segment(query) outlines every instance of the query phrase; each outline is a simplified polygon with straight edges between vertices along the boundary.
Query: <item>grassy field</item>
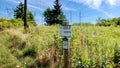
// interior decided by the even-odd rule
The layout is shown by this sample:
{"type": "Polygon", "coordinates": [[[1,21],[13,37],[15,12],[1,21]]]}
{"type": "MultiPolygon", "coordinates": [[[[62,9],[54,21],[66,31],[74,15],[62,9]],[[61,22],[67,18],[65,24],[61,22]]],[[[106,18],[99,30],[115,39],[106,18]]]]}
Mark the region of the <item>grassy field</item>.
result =
{"type": "MultiPolygon", "coordinates": [[[[27,31],[27,32],[22,29],[24,28],[15,28],[17,29],[11,28],[0,31],[0,68],[63,68],[63,62],[64,60],[63,55],[62,42],[62,38],[63,37],[59,36],[59,25],[55,26],[48,26],[30,27],[27,31]]],[[[120,27],[109,27],[91,26],[73,26],[73,33],[70,42],[71,42],[70,49],[70,64],[72,68],[119,68],[120,66],[120,27]]]]}

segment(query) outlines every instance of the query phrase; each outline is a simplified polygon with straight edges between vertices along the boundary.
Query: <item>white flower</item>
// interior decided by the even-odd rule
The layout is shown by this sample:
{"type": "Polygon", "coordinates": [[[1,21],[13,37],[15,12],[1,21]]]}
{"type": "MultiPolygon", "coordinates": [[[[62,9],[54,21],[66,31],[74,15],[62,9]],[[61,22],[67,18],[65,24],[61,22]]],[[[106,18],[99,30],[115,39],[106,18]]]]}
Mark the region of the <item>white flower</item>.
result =
{"type": "Polygon", "coordinates": [[[21,66],[17,65],[16,67],[19,68],[21,66]]]}

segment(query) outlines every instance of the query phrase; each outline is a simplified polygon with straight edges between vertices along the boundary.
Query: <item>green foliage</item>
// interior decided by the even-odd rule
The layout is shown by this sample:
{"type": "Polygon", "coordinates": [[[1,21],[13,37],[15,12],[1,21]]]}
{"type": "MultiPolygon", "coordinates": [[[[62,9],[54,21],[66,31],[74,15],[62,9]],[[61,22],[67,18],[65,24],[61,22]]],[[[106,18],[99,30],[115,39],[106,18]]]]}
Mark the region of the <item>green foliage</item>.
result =
{"type": "Polygon", "coordinates": [[[23,22],[20,18],[16,19],[12,18],[14,19],[11,19],[10,18],[9,23],[11,23],[10,27],[18,27],[16,28],[23,26],[23,22]]]}
{"type": "Polygon", "coordinates": [[[14,66],[14,68],[18,65],[19,67],[21,65],[20,62],[16,59],[17,58],[12,55],[11,54],[9,50],[10,49],[8,49],[3,45],[0,44],[0,51],[1,49],[0,54],[0,68],[13,68],[14,66]],[[11,61],[12,61],[12,62],[11,63],[11,61]]]}
{"type": "MultiPolygon", "coordinates": [[[[9,68],[19,66],[19,68],[62,68],[64,64],[64,58],[62,48],[62,37],[58,35],[59,31],[59,25],[57,26],[49,26],[31,27],[29,29],[30,33],[24,33],[24,29],[22,28],[18,28],[14,29],[12,28],[1,31],[0,32],[0,56],[0,66],[3,68],[9,68]]],[[[114,26],[108,27],[90,26],[73,26],[73,33],[72,37],[70,41],[71,42],[70,49],[70,63],[72,68],[112,68],[119,67],[119,52],[120,42],[119,44],[120,36],[120,27],[112,27],[114,26]],[[117,42],[117,47],[116,45],[117,42]]]]}
{"type": "Polygon", "coordinates": [[[48,22],[48,24],[52,25],[53,17],[52,18],[53,14],[53,13],[51,9],[49,8],[47,8],[44,12],[44,14],[43,14],[45,18],[44,20],[45,20],[47,24],[48,22]]]}
{"type": "Polygon", "coordinates": [[[101,26],[119,26],[120,24],[120,17],[116,18],[109,19],[107,20],[108,19],[104,19],[98,18],[96,25],[101,26]]]}
{"type": "Polygon", "coordinates": [[[97,24],[95,25],[103,26],[107,26],[108,24],[107,25],[107,20],[99,18],[98,17],[97,24]]]}
{"type": "Polygon", "coordinates": [[[36,47],[35,46],[31,46],[27,48],[23,51],[23,56],[27,57],[26,56],[32,57],[36,57],[37,53],[36,47]]]}
{"type": "Polygon", "coordinates": [[[86,26],[88,27],[83,26],[79,27],[80,26],[77,26],[73,27],[73,33],[74,33],[72,38],[71,41],[72,39],[71,44],[71,48],[72,54],[71,52],[73,64],[72,66],[76,67],[74,68],[78,67],[79,68],[79,67],[88,68],[113,68],[114,66],[115,65],[113,60],[115,44],[116,43],[118,39],[117,40],[118,35],[117,37],[116,33],[120,33],[119,29],[117,29],[114,27],[104,27],[100,28],[102,27],[90,26],[86,26]]]}
{"type": "MultiPolygon", "coordinates": [[[[14,11],[14,16],[17,20],[19,18],[23,20],[24,22],[24,4],[22,4],[22,1],[16,8],[14,11]]],[[[28,10],[27,13],[27,19],[29,21],[27,22],[32,21],[31,24],[36,25],[36,23],[34,19],[34,16],[31,11],[28,10]]]]}
{"type": "Polygon", "coordinates": [[[0,18],[0,30],[3,30],[7,28],[16,28],[24,26],[23,25],[23,21],[20,19],[11,19],[7,20],[9,19],[0,18]]]}
{"type": "Polygon", "coordinates": [[[24,4],[21,2],[16,8],[14,11],[14,17],[17,18],[22,18],[20,19],[24,20],[24,4]]]}
{"type": "Polygon", "coordinates": [[[59,49],[62,45],[62,37],[58,35],[54,35],[54,43],[56,48],[59,49]]]}
{"type": "Polygon", "coordinates": [[[5,28],[9,28],[10,27],[10,23],[8,23],[8,20],[4,18],[1,18],[0,21],[0,30],[3,30],[5,28]]]}
{"type": "MultiPolygon", "coordinates": [[[[23,23],[22,19],[18,18],[19,19],[12,18],[14,19],[9,19],[9,20],[4,18],[0,18],[0,31],[5,29],[8,28],[18,28],[23,27],[23,23]]],[[[29,26],[36,26],[35,21],[31,20],[28,21],[29,26]]]]}
{"type": "Polygon", "coordinates": [[[114,62],[116,63],[116,67],[120,67],[120,46],[119,46],[116,44],[114,56],[114,62]]]}
{"type": "Polygon", "coordinates": [[[44,19],[48,25],[58,24],[62,24],[63,21],[65,21],[65,15],[64,17],[63,13],[61,9],[61,6],[59,2],[59,0],[55,0],[54,4],[54,8],[52,9],[48,8],[44,11],[43,16],[44,14],[44,19]]]}

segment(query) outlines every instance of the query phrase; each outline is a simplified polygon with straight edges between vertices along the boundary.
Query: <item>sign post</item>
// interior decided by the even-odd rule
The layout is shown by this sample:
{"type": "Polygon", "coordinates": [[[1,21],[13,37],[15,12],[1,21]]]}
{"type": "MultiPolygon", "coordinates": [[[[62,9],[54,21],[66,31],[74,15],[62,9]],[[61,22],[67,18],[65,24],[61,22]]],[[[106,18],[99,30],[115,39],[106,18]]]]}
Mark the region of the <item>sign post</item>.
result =
{"type": "Polygon", "coordinates": [[[63,50],[64,54],[64,68],[70,68],[69,63],[70,65],[69,56],[69,50],[70,46],[69,48],[70,44],[69,39],[72,35],[72,26],[68,24],[70,23],[68,22],[64,22],[62,26],[60,26],[60,35],[64,37],[62,40],[62,47],[64,51],[63,50]]]}

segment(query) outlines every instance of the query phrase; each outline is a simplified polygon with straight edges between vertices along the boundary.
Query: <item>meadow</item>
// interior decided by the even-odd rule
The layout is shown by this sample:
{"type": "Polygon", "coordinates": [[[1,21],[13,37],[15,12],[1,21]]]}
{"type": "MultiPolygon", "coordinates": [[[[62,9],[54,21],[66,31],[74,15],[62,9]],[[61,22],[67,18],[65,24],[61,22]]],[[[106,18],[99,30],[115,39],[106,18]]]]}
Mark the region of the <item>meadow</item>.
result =
{"type": "MultiPolygon", "coordinates": [[[[63,68],[64,62],[63,52],[62,45],[62,38],[64,38],[59,35],[59,25],[55,25],[57,26],[42,26],[30,27],[27,29],[27,33],[23,28],[24,27],[14,28],[7,28],[0,31],[0,68],[63,68]]],[[[76,25],[72,26],[72,36],[70,40],[70,67],[73,68],[119,68],[120,66],[120,27],[108,26],[110,27],[96,26],[74,26],[76,25]]]]}

